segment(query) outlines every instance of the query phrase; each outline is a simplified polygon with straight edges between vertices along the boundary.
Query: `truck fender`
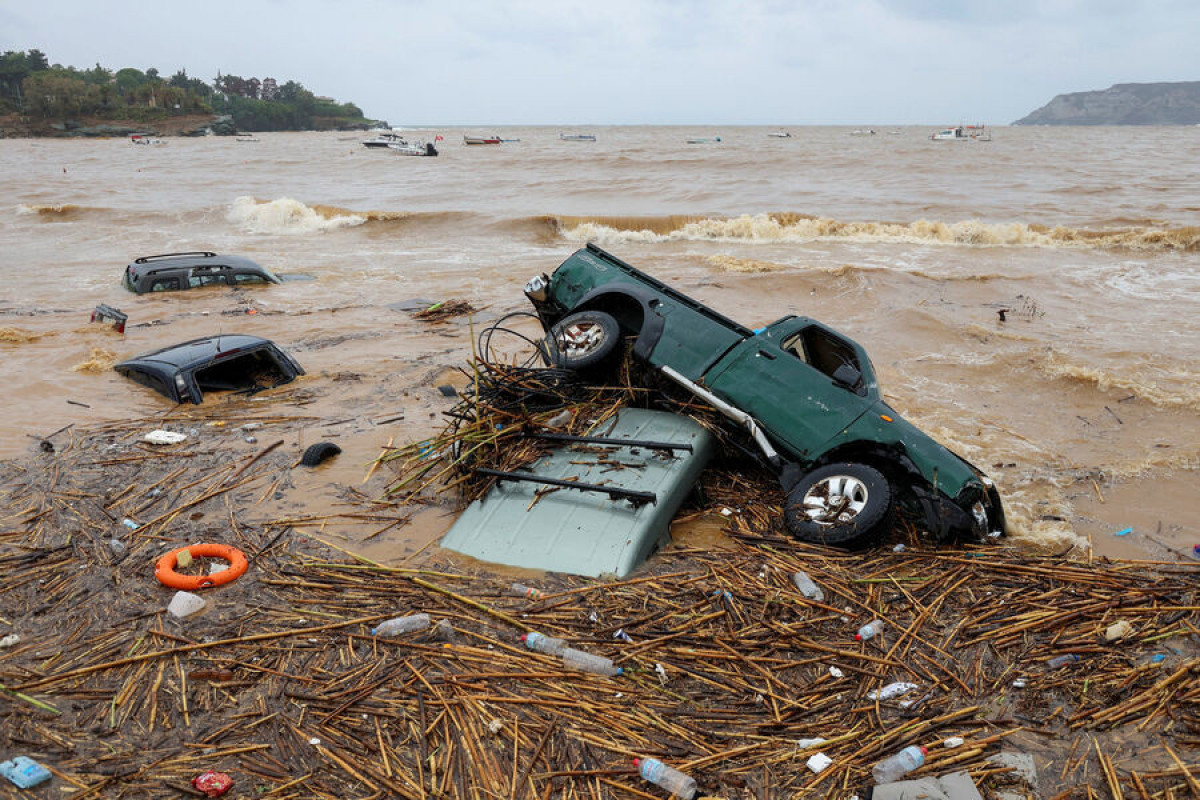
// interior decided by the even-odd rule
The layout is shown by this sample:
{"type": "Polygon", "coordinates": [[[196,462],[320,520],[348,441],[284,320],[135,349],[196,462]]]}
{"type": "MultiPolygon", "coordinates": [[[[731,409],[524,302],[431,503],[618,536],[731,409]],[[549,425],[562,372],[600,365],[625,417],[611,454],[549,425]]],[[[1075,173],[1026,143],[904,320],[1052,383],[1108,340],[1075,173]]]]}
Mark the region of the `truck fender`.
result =
{"type": "Polygon", "coordinates": [[[616,317],[622,328],[638,335],[634,348],[634,355],[641,360],[648,360],[662,335],[665,325],[665,318],[654,309],[660,301],[654,291],[635,286],[624,286],[617,288],[602,286],[587,293],[576,303],[571,312],[586,310],[604,311],[616,317]],[[640,321],[634,324],[628,311],[636,306],[640,313],[640,321]]]}

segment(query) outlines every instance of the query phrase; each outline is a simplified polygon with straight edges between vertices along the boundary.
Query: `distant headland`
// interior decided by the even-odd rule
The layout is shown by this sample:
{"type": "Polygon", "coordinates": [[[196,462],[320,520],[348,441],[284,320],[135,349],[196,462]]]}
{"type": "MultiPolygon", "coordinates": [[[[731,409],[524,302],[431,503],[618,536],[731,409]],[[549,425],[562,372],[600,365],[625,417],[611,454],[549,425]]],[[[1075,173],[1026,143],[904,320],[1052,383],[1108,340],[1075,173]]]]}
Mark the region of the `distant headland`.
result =
{"type": "Polygon", "coordinates": [[[42,136],[108,136],[139,132],[161,135],[232,135],[241,132],[324,130],[362,130],[377,123],[364,117],[358,106],[315,95],[298,82],[220,74],[210,83],[189,76],[184,68],[165,80],[154,67],[145,71],[127,67],[114,71],[99,65],[85,70],[50,63],[43,52],[35,49],[27,51],[7,51],[0,55],[0,138],[42,136]]]}
{"type": "Polygon", "coordinates": [[[1200,81],[1191,82],[1136,83],[1116,84],[1105,90],[1081,92],[1058,95],[1043,107],[1016,121],[1013,125],[1191,125],[1200,124],[1200,81]]]}

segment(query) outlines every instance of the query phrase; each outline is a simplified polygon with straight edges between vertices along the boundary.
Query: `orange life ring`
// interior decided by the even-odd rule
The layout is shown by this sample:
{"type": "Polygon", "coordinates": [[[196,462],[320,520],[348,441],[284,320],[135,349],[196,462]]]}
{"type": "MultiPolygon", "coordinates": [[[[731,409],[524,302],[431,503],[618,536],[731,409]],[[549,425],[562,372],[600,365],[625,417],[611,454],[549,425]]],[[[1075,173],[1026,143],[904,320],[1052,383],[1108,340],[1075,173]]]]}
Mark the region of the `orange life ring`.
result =
{"type": "Polygon", "coordinates": [[[214,543],[201,543],[184,547],[168,552],[159,559],[155,567],[155,576],[159,582],[169,587],[188,591],[226,584],[243,575],[248,570],[248,561],[244,554],[232,546],[214,543]],[[229,568],[209,575],[185,575],[175,572],[178,555],[186,549],[194,558],[203,556],[220,558],[230,563],[229,568]]]}

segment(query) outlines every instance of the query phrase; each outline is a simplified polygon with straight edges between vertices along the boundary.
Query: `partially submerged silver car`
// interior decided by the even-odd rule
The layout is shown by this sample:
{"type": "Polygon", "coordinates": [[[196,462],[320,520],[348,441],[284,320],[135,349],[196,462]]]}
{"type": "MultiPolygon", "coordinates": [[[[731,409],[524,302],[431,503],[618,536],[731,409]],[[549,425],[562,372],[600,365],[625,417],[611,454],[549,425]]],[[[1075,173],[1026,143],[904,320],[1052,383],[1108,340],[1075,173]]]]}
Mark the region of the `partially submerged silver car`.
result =
{"type": "Polygon", "coordinates": [[[115,370],[179,403],[202,403],[204,391],[223,390],[250,393],[288,383],[305,373],[298,363],[288,354],[269,340],[250,335],[228,334],[196,339],[143,354],[115,365],[115,370]]]}

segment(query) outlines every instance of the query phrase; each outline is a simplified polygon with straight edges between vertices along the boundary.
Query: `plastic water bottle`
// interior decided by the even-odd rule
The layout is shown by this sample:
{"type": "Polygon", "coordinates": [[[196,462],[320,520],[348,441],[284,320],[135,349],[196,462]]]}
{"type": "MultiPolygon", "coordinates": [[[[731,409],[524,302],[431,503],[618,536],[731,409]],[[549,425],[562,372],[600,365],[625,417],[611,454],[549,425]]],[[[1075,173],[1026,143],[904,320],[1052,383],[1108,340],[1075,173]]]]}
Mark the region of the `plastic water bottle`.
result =
{"type": "Polygon", "coordinates": [[[522,596],[534,601],[540,600],[545,597],[545,593],[537,588],[527,586],[520,583],[513,583],[510,588],[510,593],[515,596],[522,596]]]}
{"type": "Polygon", "coordinates": [[[623,669],[615,666],[612,660],[604,657],[567,647],[561,651],[562,658],[564,666],[581,671],[610,676],[622,675],[623,669]]]}
{"type": "Polygon", "coordinates": [[[877,785],[885,784],[894,782],[923,764],[928,750],[924,746],[910,745],[875,765],[872,769],[872,774],[877,785]]]}
{"type": "Polygon", "coordinates": [[[856,641],[865,641],[871,639],[882,631],[886,625],[882,620],[876,619],[859,628],[855,635],[856,641]]]}
{"type": "Polygon", "coordinates": [[[560,655],[567,647],[566,641],[562,639],[545,635],[535,632],[529,632],[520,638],[527,648],[534,651],[550,655],[560,655]]]}
{"type": "Polygon", "coordinates": [[[1046,662],[1048,669],[1057,669],[1072,664],[1080,659],[1079,654],[1063,654],[1050,659],[1046,662]]]}
{"type": "Polygon", "coordinates": [[[0,763],[0,774],[12,782],[19,788],[30,788],[50,779],[53,775],[43,766],[25,755],[19,755],[10,760],[0,763]]]}
{"type": "Polygon", "coordinates": [[[675,769],[654,758],[634,759],[634,766],[638,768],[641,777],[645,780],[671,792],[672,796],[686,800],[692,800],[698,792],[697,782],[690,776],[675,769]]]}
{"type": "Polygon", "coordinates": [[[403,633],[425,629],[430,626],[430,618],[428,614],[420,613],[415,615],[403,616],[387,620],[371,630],[371,634],[377,636],[393,636],[403,633]]]}
{"type": "Polygon", "coordinates": [[[824,594],[822,589],[814,583],[808,575],[802,571],[796,571],[791,577],[793,583],[804,597],[820,602],[824,602],[824,594]]]}

